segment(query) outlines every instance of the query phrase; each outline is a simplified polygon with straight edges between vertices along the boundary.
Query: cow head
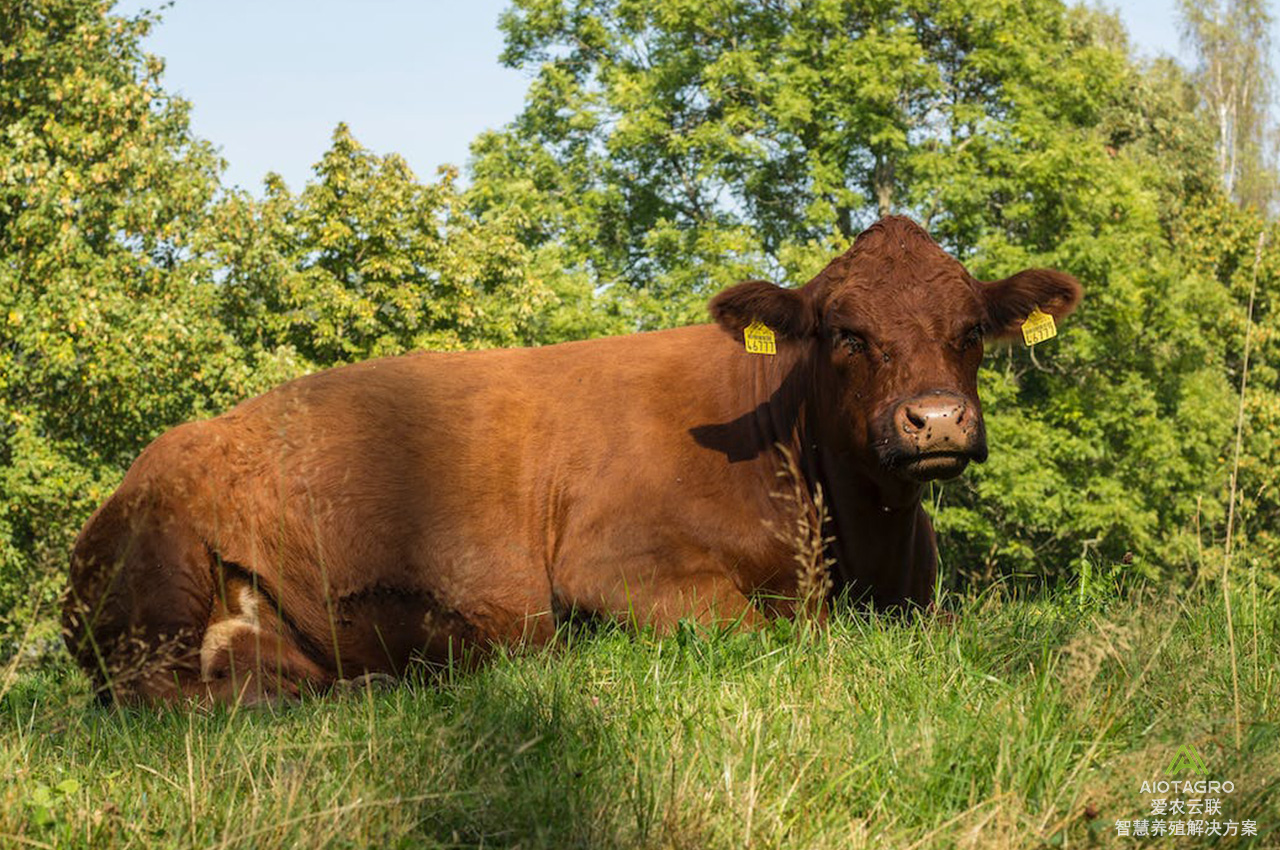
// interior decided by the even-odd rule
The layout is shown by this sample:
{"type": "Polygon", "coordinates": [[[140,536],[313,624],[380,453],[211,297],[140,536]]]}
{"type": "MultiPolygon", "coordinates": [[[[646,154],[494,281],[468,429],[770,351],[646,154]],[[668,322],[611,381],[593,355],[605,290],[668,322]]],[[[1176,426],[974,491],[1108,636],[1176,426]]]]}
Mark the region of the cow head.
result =
{"type": "Polygon", "coordinates": [[[1070,274],[1044,269],[1028,269],[999,281],[979,282],[910,219],[889,216],[862,233],[851,248],[801,289],[786,289],[764,281],[744,282],[717,295],[709,305],[713,318],[741,340],[743,328],[757,320],[772,328],[780,344],[808,346],[813,366],[812,404],[816,407],[816,435],[827,448],[852,458],[870,474],[916,483],[959,475],[971,461],[985,461],[987,448],[976,381],[985,341],[1017,336],[1025,319],[1036,308],[1059,319],[1070,313],[1081,299],[1080,285],[1070,274]]]}

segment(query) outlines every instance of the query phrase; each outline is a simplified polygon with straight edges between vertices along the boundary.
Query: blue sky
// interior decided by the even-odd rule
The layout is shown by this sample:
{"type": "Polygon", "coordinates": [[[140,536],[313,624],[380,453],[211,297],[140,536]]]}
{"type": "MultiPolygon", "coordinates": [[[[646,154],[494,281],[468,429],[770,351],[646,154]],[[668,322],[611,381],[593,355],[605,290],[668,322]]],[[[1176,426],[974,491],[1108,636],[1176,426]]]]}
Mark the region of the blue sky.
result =
{"type": "MultiPolygon", "coordinates": [[[[519,111],[527,81],[523,73],[502,67],[497,59],[503,43],[496,24],[506,0],[181,0],[161,10],[164,18],[147,42],[147,50],[167,59],[166,87],[191,100],[194,132],[218,146],[228,163],[224,182],[258,192],[265,173],[275,170],[296,191],[328,145],[333,126],[344,120],[363,144],[381,153],[399,151],[422,179],[433,176],[439,163],[464,164],[470,140],[483,129],[501,127],[519,111]]],[[[1162,52],[1178,55],[1180,46],[1173,0],[1129,0],[1104,5],[1118,9],[1135,43],[1147,56],[1162,52]]],[[[115,11],[127,14],[160,5],[154,0],[120,0],[115,11]]]]}

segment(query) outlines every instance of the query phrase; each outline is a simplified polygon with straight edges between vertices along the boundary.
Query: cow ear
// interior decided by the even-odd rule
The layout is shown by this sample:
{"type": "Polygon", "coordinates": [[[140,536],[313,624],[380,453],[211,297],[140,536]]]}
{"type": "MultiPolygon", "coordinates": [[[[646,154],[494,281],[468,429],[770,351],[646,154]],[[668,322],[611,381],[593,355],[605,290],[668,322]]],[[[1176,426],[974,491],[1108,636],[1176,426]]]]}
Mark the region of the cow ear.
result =
{"type": "Polygon", "coordinates": [[[799,339],[812,334],[816,324],[808,298],[802,290],[784,288],[770,282],[757,280],[743,282],[722,291],[710,300],[709,310],[713,320],[740,339],[742,329],[758,319],[782,338],[799,339]]]}
{"type": "Polygon", "coordinates": [[[1020,332],[1023,322],[1036,309],[1053,316],[1056,322],[1070,314],[1080,302],[1083,292],[1076,278],[1063,272],[1047,269],[1028,269],[1004,279],[983,284],[989,320],[988,335],[993,338],[1016,336],[1020,332]]]}

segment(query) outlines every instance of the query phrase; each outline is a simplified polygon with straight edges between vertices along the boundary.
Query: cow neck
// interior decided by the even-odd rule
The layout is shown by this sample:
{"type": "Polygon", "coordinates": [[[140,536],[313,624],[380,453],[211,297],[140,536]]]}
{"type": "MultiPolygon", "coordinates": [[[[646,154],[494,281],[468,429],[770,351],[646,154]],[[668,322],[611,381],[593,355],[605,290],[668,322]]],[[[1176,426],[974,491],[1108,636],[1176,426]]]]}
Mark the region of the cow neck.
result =
{"type": "Polygon", "coordinates": [[[920,524],[922,486],[894,481],[886,482],[862,471],[848,457],[810,443],[814,466],[814,481],[822,487],[829,515],[827,535],[833,541],[829,546],[829,557],[834,558],[833,577],[836,593],[847,589],[853,599],[868,599],[878,607],[902,604],[910,592],[909,579],[924,560],[933,557],[932,551],[923,551],[920,524]]]}
{"type": "MultiPolygon", "coordinates": [[[[756,404],[747,421],[750,427],[750,443],[764,462],[763,473],[767,476],[771,492],[786,489],[779,483],[779,477],[788,478],[796,472],[800,475],[802,488],[809,501],[806,509],[813,509],[817,486],[822,485],[824,494],[831,491],[824,482],[822,453],[815,425],[821,414],[817,407],[814,355],[813,346],[793,345],[780,350],[777,359],[754,358],[747,363],[751,371],[742,384],[751,387],[756,404]],[[790,469],[779,447],[787,448],[795,462],[794,469],[790,469]]],[[[834,517],[829,496],[827,525],[823,530],[824,537],[834,537],[834,517]]],[[[788,517],[779,515],[774,522],[788,522],[788,517]]],[[[839,560],[839,552],[829,552],[829,556],[839,560]]],[[[774,508],[778,507],[777,499],[771,499],[774,508]]]]}
{"type": "Polygon", "coordinates": [[[720,384],[727,389],[705,411],[711,414],[710,420],[691,428],[689,433],[700,446],[722,454],[730,464],[767,461],[779,455],[775,448],[780,442],[801,457],[803,448],[802,432],[805,419],[805,401],[811,385],[811,365],[801,346],[783,343],[774,356],[754,355],[743,356],[740,350],[734,353],[726,368],[731,380],[720,384]]]}
{"type": "MultiPolygon", "coordinates": [[[[736,376],[736,385],[747,389],[748,412],[712,429],[694,429],[700,443],[723,451],[731,462],[752,460],[763,463],[762,471],[771,492],[780,489],[779,476],[791,476],[779,446],[791,451],[812,510],[817,489],[821,486],[827,511],[827,523],[822,534],[834,541],[828,545],[828,557],[835,559],[835,584],[850,584],[854,575],[866,572],[858,566],[865,560],[852,555],[874,540],[864,540],[866,528],[877,529],[887,517],[881,517],[880,503],[849,464],[824,448],[817,424],[826,411],[822,410],[815,377],[812,346],[781,345],[777,357],[754,357],[734,362],[746,372],[736,376]]],[[[787,517],[779,516],[774,521],[787,522],[787,517]]],[[[771,497],[772,507],[779,507],[771,497]]]]}
{"type": "Polygon", "coordinates": [[[778,454],[774,449],[779,445],[787,447],[804,469],[805,448],[804,433],[807,420],[807,400],[811,394],[812,382],[812,365],[807,346],[787,345],[779,351],[776,361],[764,364],[755,370],[756,398],[760,401],[756,408],[755,441],[771,455],[778,454]]]}

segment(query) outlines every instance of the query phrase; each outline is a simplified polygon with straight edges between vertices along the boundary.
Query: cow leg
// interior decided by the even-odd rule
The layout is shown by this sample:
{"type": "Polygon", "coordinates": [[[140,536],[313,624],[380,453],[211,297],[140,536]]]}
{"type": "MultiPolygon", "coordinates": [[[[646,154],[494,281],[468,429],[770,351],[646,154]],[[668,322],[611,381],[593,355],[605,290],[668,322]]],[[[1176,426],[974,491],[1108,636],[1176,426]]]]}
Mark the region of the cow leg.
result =
{"type": "Polygon", "coordinates": [[[334,678],[313,661],[297,644],[293,630],[272,604],[272,600],[254,585],[251,577],[238,574],[228,575],[224,572],[219,590],[202,637],[199,653],[199,683],[185,682],[184,692],[217,701],[252,703],[299,696],[303,690],[328,688],[334,678]]]}
{"type": "Polygon", "coordinates": [[[919,507],[914,537],[915,544],[911,553],[906,586],[906,602],[927,609],[933,605],[937,571],[937,558],[936,539],[930,519],[923,507],[919,507]]]}
{"type": "MultiPolygon", "coordinates": [[[[558,608],[604,616],[639,628],[652,627],[660,633],[671,632],[680,620],[689,619],[708,626],[733,626],[757,628],[768,620],[742,593],[725,572],[715,564],[699,569],[686,561],[675,575],[669,565],[638,569],[633,565],[623,573],[600,570],[607,578],[603,581],[578,583],[571,577],[557,589],[558,608]]],[[[596,570],[582,570],[577,575],[591,575],[596,570]]]]}
{"type": "Polygon", "coordinates": [[[183,702],[193,699],[210,702],[254,704],[298,697],[305,690],[323,690],[331,684],[333,678],[302,652],[291,637],[292,631],[272,607],[268,598],[252,587],[249,579],[223,577],[222,587],[211,590],[212,604],[203,624],[183,629],[181,643],[160,644],[162,652],[151,651],[144,663],[134,663],[138,674],[125,678],[118,675],[111,682],[112,695],[122,702],[143,701],[183,702]],[[181,650],[165,656],[163,647],[177,647],[181,650]]]}
{"type": "Polygon", "coordinates": [[[764,625],[768,620],[741,592],[730,578],[719,570],[700,573],[674,581],[658,583],[634,600],[639,603],[628,611],[648,611],[647,619],[640,621],[640,625],[648,625],[665,634],[673,630],[680,620],[691,619],[703,625],[715,627],[727,626],[740,628],[755,629],[764,625]]]}

